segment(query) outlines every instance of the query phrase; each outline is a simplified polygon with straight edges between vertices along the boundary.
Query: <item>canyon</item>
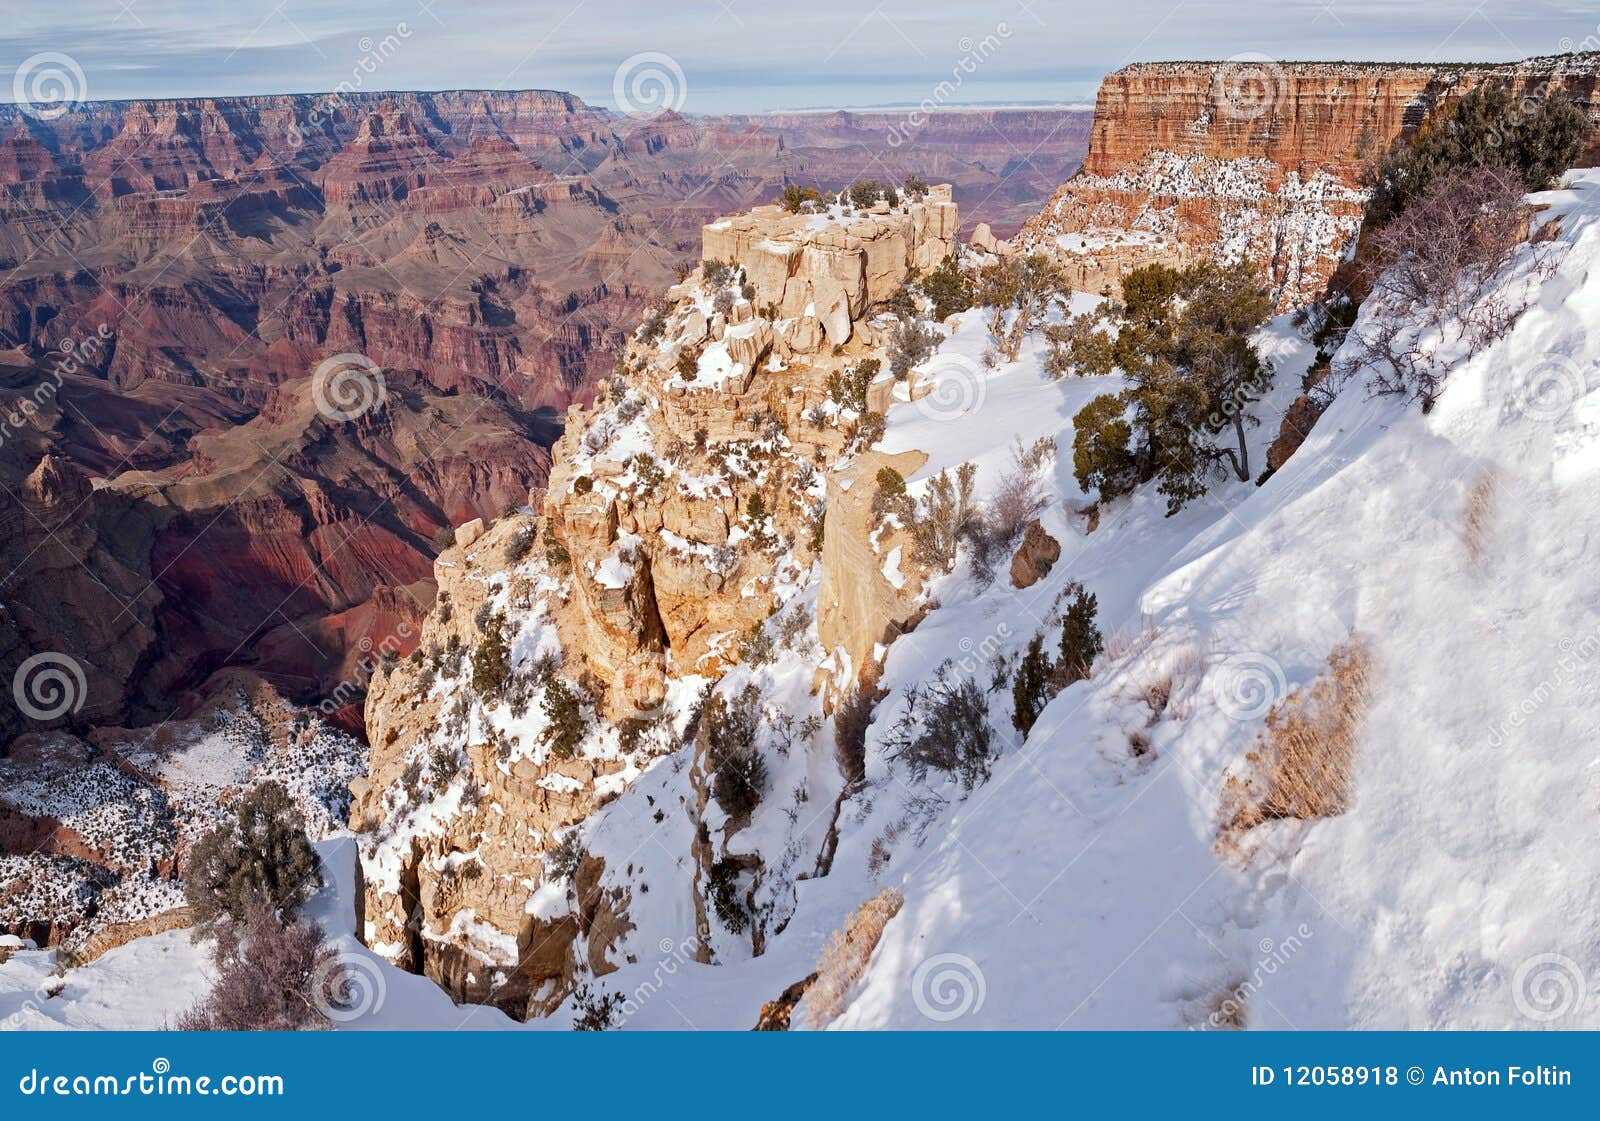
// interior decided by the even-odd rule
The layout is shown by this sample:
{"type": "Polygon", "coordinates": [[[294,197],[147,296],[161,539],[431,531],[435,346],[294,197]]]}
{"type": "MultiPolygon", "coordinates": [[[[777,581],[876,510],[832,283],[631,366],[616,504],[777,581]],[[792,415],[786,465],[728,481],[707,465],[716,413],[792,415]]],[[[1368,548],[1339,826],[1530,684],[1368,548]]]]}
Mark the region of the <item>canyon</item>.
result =
{"type": "MultiPolygon", "coordinates": [[[[201,703],[219,669],[245,666],[357,734],[370,649],[387,641],[408,653],[433,598],[432,559],[449,527],[538,501],[566,406],[589,398],[644,307],[693,263],[705,221],[771,199],[789,180],[837,190],[863,174],[938,169],[998,227],[1012,230],[1082,158],[1090,115],[1071,109],[947,111],[894,152],[885,139],[896,115],[842,113],[731,117],[624,117],[561,92],[532,90],[325,94],[91,103],[46,120],[0,105],[0,345],[0,402],[8,419],[0,444],[7,497],[0,567],[0,671],[9,679],[31,653],[56,650],[76,660],[88,683],[79,709],[45,726],[153,722],[201,703]],[[316,381],[322,363],[352,354],[371,364],[338,383],[366,395],[367,411],[327,410],[316,381]],[[1026,175],[1004,174],[1022,152],[1030,158],[1026,175]]],[[[40,727],[8,707],[0,720],[1,738],[40,727]]]]}
{"type": "MultiPolygon", "coordinates": [[[[14,502],[0,517],[0,669],[10,674],[49,638],[88,664],[81,712],[12,723],[0,817],[0,860],[0,904],[42,910],[105,895],[107,921],[83,909],[2,929],[59,944],[112,920],[143,932],[176,906],[173,874],[206,804],[308,758],[299,795],[320,836],[356,833],[355,924],[363,951],[467,1004],[531,1022],[593,1010],[593,989],[692,966],[733,966],[741,1004],[673,990],[718,1026],[750,1027],[765,1002],[801,1008],[826,934],[883,884],[902,883],[922,925],[888,935],[901,963],[940,949],[925,931],[979,942],[1030,894],[983,965],[1026,995],[1061,939],[1116,978],[1128,942],[1077,919],[1119,915],[1122,858],[1134,848],[1206,887],[1222,868],[1210,801],[1257,734],[1228,704],[1237,659],[1271,648],[1281,690],[1311,685],[1365,612],[1273,553],[1312,558],[1286,489],[1230,479],[1217,506],[1169,518],[1147,492],[1102,511],[1073,480],[1071,420],[1102,378],[1044,379],[1037,335],[1009,362],[994,353],[983,308],[930,323],[939,350],[898,377],[888,372],[906,283],[952,256],[1043,251],[1062,264],[1082,311],[1138,264],[1246,256],[1287,313],[1322,295],[1361,227],[1367,161],[1461,91],[1494,79],[1526,95],[1558,85],[1597,120],[1596,61],[1584,56],[1478,68],[1270,62],[1135,64],[1105,78],[1092,126],[1066,111],[949,111],[893,157],[934,182],[878,198],[770,205],[785,182],[846,185],[890,117],[861,112],[625,120],[561,94],[468,92],[95,107],[55,122],[16,122],[0,151],[7,279],[0,377],[11,416],[0,453],[14,502]],[[930,685],[960,674],[994,713],[1030,635],[1055,627],[1087,581],[1107,621],[1107,655],[1039,725],[996,748],[998,777],[984,791],[906,768],[904,738],[930,685]],[[1042,499],[1017,546],[988,571],[919,548],[915,504],[968,469],[988,501],[1019,474],[1042,499]],[[1063,169],[1046,188],[1016,169],[1055,144],[1063,169]],[[25,886],[42,859],[53,875],[49,900],[25,886]],[[191,791],[191,753],[216,767],[191,791]],[[840,729],[864,712],[856,755],[840,729]],[[742,766],[755,799],[728,792],[742,766]],[[92,797],[63,776],[95,775],[92,797]]],[[[1073,989],[1097,1023],[1155,1016],[1199,1026],[1258,952],[1254,923],[1304,916],[1245,871],[1226,867],[1187,930],[1151,935],[1182,970],[1128,970],[1111,994],[1073,989]]],[[[1271,461],[1331,511],[1318,525],[1359,526],[1324,458],[1271,461]]],[[[852,1026],[935,1018],[897,982],[846,1014],[852,1026]]],[[[1299,375],[1315,351],[1286,315],[1261,333],[1268,366],[1299,375]]],[[[1356,531],[1321,541],[1388,602],[1383,566],[1354,557],[1356,531]]],[[[1305,399],[1288,375],[1261,402],[1266,436],[1305,399]]],[[[1331,415],[1402,465],[1346,393],[1331,415]]],[[[999,1014],[1006,1027],[1056,1022],[1062,1009],[1018,1000],[999,1014]]],[[[1140,900],[1169,918],[1189,902],[1152,874],[1140,900]]],[[[1295,844],[1286,827],[1261,844],[1269,880],[1295,844]]],[[[1313,415],[1299,437],[1335,441],[1313,415]]]]}

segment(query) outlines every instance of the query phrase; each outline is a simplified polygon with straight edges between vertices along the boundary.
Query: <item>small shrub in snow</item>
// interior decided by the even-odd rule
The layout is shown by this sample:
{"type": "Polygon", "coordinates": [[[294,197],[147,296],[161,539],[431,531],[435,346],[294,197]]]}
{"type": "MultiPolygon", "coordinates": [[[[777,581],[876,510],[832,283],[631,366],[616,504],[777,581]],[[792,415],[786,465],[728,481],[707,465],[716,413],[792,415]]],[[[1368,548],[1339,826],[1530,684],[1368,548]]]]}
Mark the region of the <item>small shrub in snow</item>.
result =
{"type": "Polygon", "coordinates": [[[734,269],[728,264],[716,259],[711,259],[703,262],[703,274],[706,285],[711,289],[717,289],[728,283],[734,277],[734,269]]]}
{"type": "Polygon", "coordinates": [[[931,357],[941,337],[938,331],[931,325],[918,318],[903,318],[891,329],[889,339],[889,351],[890,371],[897,380],[904,380],[913,368],[931,357]]]}
{"type": "Polygon", "coordinates": [[[439,529],[435,534],[433,540],[435,551],[441,553],[453,546],[455,542],[455,531],[453,527],[447,525],[439,529]]]}
{"type": "Polygon", "coordinates": [[[809,545],[813,552],[818,553],[822,551],[825,542],[826,502],[819,501],[810,510],[808,514],[808,523],[810,528],[809,545]]]}
{"type": "Polygon", "coordinates": [[[731,700],[714,691],[704,706],[699,729],[706,745],[708,766],[713,770],[712,795],[729,818],[743,819],[753,812],[765,791],[767,775],[765,762],[759,750],[760,692],[754,685],[748,685],[731,700]]]}
{"type": "Polygon", "coordinates": [[[758,623],[753,626],[740,645],[739,662],[751,668],[758,668],[772,664],[776,658],[776,647],[773,637],[763,624],[758,623]]]}
{"type": "Polygon", "coordinates": [[[575,876],[586,853],[584,848],[580,829],[575,827],[566,832],[555,847],[546,855],[545,862],[547,873],[551,880],[559,883],[570,882],[575,876]]]}
{"type": "Polygon", "coordinates": [[[902,512],[908,504],[906,483],[901,473],[889,466],[884,466],[877,471],[875,478],[876,488],[871,508],[875,519],[880,520],[888,514],[902,512]]]}
{"type": "Polygon", "coordinates": [[[498,696],[510,673],[510,644],[505,634],[506,620],[503,612],[493,612],[483,624],[483,637],[473,652],[471,681],[474,691],[484,698],[492,698],[498,696]]]}
{"type": "Polygon", "coordinates": [[[989,775],[993,743],[988,717],[988,697],[974,679],[954,674],[948,661],[939,666],[932,680],[909,688],[905,695],[905,708],[885,739],[892,757],[907,764],[915,781],[923,781],[930,769],[947,773],[969,790],[989,775]]]}
{"type": "Polygon", "coordinates": [[[712,864],[707,873],[707,895],[719,920],[731,933],[740,934],[748,927],[751,917],[746,904],[739,894],[739,877],[742,869],[736,860],[725,859],[712,864]]]}
{"type": "Polygon", "coordinates": [[[887,200],[890,206],[898,205],[898,196],[894,188],[875,179],[864,179],[856,182],[849,187],[846,193],[852,207],[864,210],[869,209],[880,200],[887,200]]]}
{"type": "Polygon", "coordinates": [[[859,686],[841,697],[833,715],[836,763],[848,787],[855,787],[864,782],[866,773],[866,738],[872,721],[875,699],[871,687],[859,686]]]}
{"type": "Polygon", "coordinates": [[[777,638],[781,648],[799,654],[804,651],[808,645],[807,640],[813,620],[813,615],[807,604],[801,603],[779,616],[777,638]]]}
{"type": "Polygon", "coordinates": [[[868,387],[881,371],[881,362],[877,359],[866,359],[856,365],[828,375],[827,386],[830,399],[841,408],[850,410],[859,414],[866,412],[868,387]]]}
{"type": "Polygon", "coordinates": [[[821,194],[814,188],[801,186],[797,184],[789,183],[784,186],[779,203],[787,212],[796,213],[817,209],[821,204],[821,194]]]}
{"type": "Polygon", "coordinates": [[[952,315],[968,310],[974,305],[976,297],[974,284],[971,277],[960,269],[953,257],[947,255],[937,267],[920,280],[919,285],[922,292],[933,304],[932,312],[934,320],[942,322],[952,315]]]}
{"type": "Polygon", "coordinates": [[[639,336],[646,343],[654,343],[659,340],[666,328],[667,320],[663,309],[656,307],[651,307],[647,312],[639,330],[639,336]]]}
{"type": "Polygon", "coordinates": [[[886,888],[876,896],[864,902],[847,916],[843,928],[834,932],[817,965],[816,980],[806,992],[807,1018],[811,1028],[822,1028],[843,1012],[849,997],[863,975],[888,923],[904,906],[904,897],[894,888],[886,888]]]}
{"type": "Polygon", "coordinates": [[[460,770],[460,758],[454,747],[440,746],[434,749],[430,755],[428,768],[435,791],[441,793],[447,789],[460,770]]]}
{"type": "Polygon", "coordinates": [[[570,566],[570,554],[554,533],[553,528],[550,523],[546,522],[542,535],[542,542],[547,562],[555,568],[564,569],[570,566]]]}
{"type": "Polygon", "coordinates": [[[713,300],[713,311],[726,316],[731,312],[736,299],[735,294],[731,289],[724,288],[719,290],[713,300]]]}
{"type": "Polygon", "coordinates": [[[616,1026],[627,1002],[622,993],[608,991],[603,988],[596,989],[585,983],[576,990],[573,997],[574,1008],[573,1031],[605,1031],[616,1026]]]}
{"type": "Polygon", "coordinates": [[[508,538],[505,549],[505,557],[506,563],[514,565],[525,559],[539,540],[538,529],[532,524],[517,527],[508,538]]]}
{"type": "Polygon", "coordinates": [[[194,843],[185,877],[185,895],[197,925],[205,929],[224,917],[244,922],[264,907],[286,921],[292,920],[320,883],[319,860],[306,835],[304,818],[285,787],[277,781],[266,781],[250,789],[225,810],[222,821],[194,843]]]}
{"type": "Polygon", "coordinates": [[[547,722],[540,740],[554,758],[565,760],[574,758],[589,729],[579,694],[559,676],[551,676],[546,683],[541,705],[547,722]]]}
{"type": "Polygon", "coordinates": [[[581,446],[584,452],[592,456],[597,454],[606,448],[616,436],[617,424],[610,414],[601,414],[592,421],[584,433],[581,446]]]}
{"type": "Polygon", "coordinates": [[[915,172],[906,176],[902,185],[902,191],[908,198],[918,200],[926,197],[929,192],[929,186],[926,180],[915,172]]]}
{"type": "Polygon", "coordinates": [[[675,369],[678,375],[685,381],[694,381],[698,375],[698,356],[691,351],[685,350],[679,354],[675,364],[675,369]]]}
{"type": "Polygon", "coordinates": [[[974,566],[980,578],[986,582],[992,579],[996,565],[1006,560],[1020,541],[1029,522],[1038,517],[1047,505],[1036,476],[1024,463],[1019,465],[1002,477],[993,497],[975,520],[968,535],[974,547],[974,566]]]}
{"type": "Polygon", "coordinates": [[[644,403],[642,399],[629,394],[616,404],[616,416],[620,425],[627,425],[637,418],[644,410],[644,403]]]}
{"type": "Polygon", "coordinates": [[[852,447],[870,448],[882,439],[886,430],[886,418],[883,413],[870,410],[861,415],[853,434],[852,447]]]}
{"type": "Polygon", "coordinates": [[[640,488],[646,494],[654,493],[665,479],[665,473],[652,454],[639,452],[633,459],[632,466],[640,488]]]}
{"type": "Polygon", "coordinates": [[[925,568],[947,571],[953,568],[960,540],[969,536],[978,522],[979,513],[975,498],[976,465],[968,461],[953,472],[942,472],[930,481],[927,491],[917,504],[916,515],[910,527],[912,557],[925,568]]]}
{"type": "Polygon", "coordinates": [[[1523,241],[1529,213],[1522,197],[1522,184],[1510,168],[1487,166],[1437,174],[1400,214],[1373,234],[1377,279],[1368,303],[1376,309],[1351,335],[1337,371],[1343,377],[1365,368],[1371,392],[1417,400],[1426,413],[1437,399],[1448,364],[1480,351],[1511,330],[1524,307],[1508,300],[1497,281],[1523,241]]]}
{"type": "Polygon", "coordinates": [[[226,920],[215,927],[214,957],[218,970],[217,979],[206,998],[179,1018],[177,1028],[189,1031],[288,1031],[321,1029],[329,1025],[320,1010],[333,994],[315,992],[320,984],[337,985],[339,981],[333,950],[325,945],[321,928],[313,921],[282,922],[267,909],[259,908],[246,920],[226,920]]]}

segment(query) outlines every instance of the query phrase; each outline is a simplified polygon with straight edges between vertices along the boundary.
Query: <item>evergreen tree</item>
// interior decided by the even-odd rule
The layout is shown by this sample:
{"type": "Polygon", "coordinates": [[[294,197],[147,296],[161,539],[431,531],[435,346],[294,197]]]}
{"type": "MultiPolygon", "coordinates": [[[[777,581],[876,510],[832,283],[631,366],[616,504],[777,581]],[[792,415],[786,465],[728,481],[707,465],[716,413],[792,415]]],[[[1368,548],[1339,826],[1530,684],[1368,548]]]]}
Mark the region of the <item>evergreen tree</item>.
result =
{"type": "Polygon", "coordinates": [[[1097,625],[1097,596],[1086,591],[1080,583],[1073,581],[1062,591],[1063,598],[1070,597],[1063,615],[1063,628],[1055,677],[1060,688],[1089,677],[1095,658],[1104,650],[1103,637],[1097,625]]]}
{"type": "Polygon", "coordinates": [[[1013,686],[1013,724],[1021,735],[1026,738],[1041,712],[1053,694],[1052,685],[1054,670],[1049,657],[1043,650],[1044,637],[1041,631],[1031,639],[1018,667],[1013,686]]]}
{"type": "Polygon", "coordinates": [[[1257,353],[1250,337],[1271,312],[1272,304],[1250,265],[1242,261],[1224,267],[1205,262],[1182,271],[1160,264],[1133,270],[1124,281],[1124,299],[1046,331],[1053,349],[1046,368],[1057,375],[1074,370],[1101,375],[1120,368],[1129,384],[1122,393],[1094,398],[1074,419],[1074,468],[1079,484],[1107,501],[1131,491],[1137,484],[1155,479],[1171,514],[1204,492],[1212,476],[1229,473],[1243,482],[1250,478],[1246,429],[1259,423],[1250,409],[1270,386],[1271,368],[1257,353]]]}

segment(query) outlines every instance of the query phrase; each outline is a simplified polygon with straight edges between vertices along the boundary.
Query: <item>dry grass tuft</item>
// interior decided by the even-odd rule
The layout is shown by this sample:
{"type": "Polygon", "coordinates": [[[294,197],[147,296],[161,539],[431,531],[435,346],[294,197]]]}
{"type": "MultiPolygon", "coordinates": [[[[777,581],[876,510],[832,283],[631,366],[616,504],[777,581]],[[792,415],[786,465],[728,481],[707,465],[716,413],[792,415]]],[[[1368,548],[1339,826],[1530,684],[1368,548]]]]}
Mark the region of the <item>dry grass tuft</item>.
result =
{"type": "Polygon", "coordinates": [[[1326,669],[1307,688],[1295,691],[1272,708],[1255,749],[1246,756],[1249,775],[1227,777],[1222,796],[1222,832],[1225,844],[1266,821],[1290,818],[1300,820],[1336,816],[1348,808],[1352,765],[1358,732],[1365,713],[1371,666],[1370,650],[1354,636],[1331,650],[1326,669]]]}
{"type": "Polygon", "coordinates": [[[1107,662],[1117,662],[1150,649],[1160,632],[1153,615],[1145,611],[1141,616],[1138,626],[1123,628],[1106,637],[1102,653],[1107,662]]]}
{"type": "Polygon", "coordinates": [[[1247,1026],[1246,985],[1242,984],[1216,994],[1212,997],[1210,1009],[1203,1026],[1209,1030],[1241,1031],[1247,1026]]]}
{"type": "Polygon", "coordinates": [[[1474,565],[1482,565],[1494,512],[1497,480],[1493,469],[1485,469],[1477,477],[1468,491],[1463,522],[1463,538],[1469,558],[1474,565]]]}
{"type": "Polygon", "coordinates": [[[863,974],[887,924],[904,906],[904,898],[897,889],[886,888],[876,896],[864,902],[846,918],[843,929],[834,932],[818,963],[816,980],[806,994],[808,1024],[814,1028],[821,1028],[836,1018],[844,1009],[849,994],[863,974]]]}

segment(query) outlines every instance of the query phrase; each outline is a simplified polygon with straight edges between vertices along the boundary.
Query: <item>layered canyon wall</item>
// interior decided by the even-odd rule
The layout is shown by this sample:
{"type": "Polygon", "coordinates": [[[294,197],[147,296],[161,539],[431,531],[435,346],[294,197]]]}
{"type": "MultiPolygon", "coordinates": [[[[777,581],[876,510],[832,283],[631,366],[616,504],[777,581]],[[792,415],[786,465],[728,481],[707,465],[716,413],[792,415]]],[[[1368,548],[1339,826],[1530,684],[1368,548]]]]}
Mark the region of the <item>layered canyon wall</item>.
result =
{"type": "Polygon", "coordinates": [[[1358,230],[1366,198],[1363,167],[1450,99],[1488,81],[1506,83],[1519,104],[1560,88],[1600,123],[1600,64],[1593,55],[1568,55],[1501,65],[1471,66],[1346,63],[1283,63],[1247,55],[1223,63],[1161,63],[1130,65],[1108,76],[1100,87],[1088,154],[1081,174],[1064,185],[1013,241],[1019,249],[1048,252],[1064,265],[1075,287],[1091,291],[1113,290],[1123,273],[1142,264],[1245,257],[1260,264],[1282,309],[1319,295],[1358,230]]]}

